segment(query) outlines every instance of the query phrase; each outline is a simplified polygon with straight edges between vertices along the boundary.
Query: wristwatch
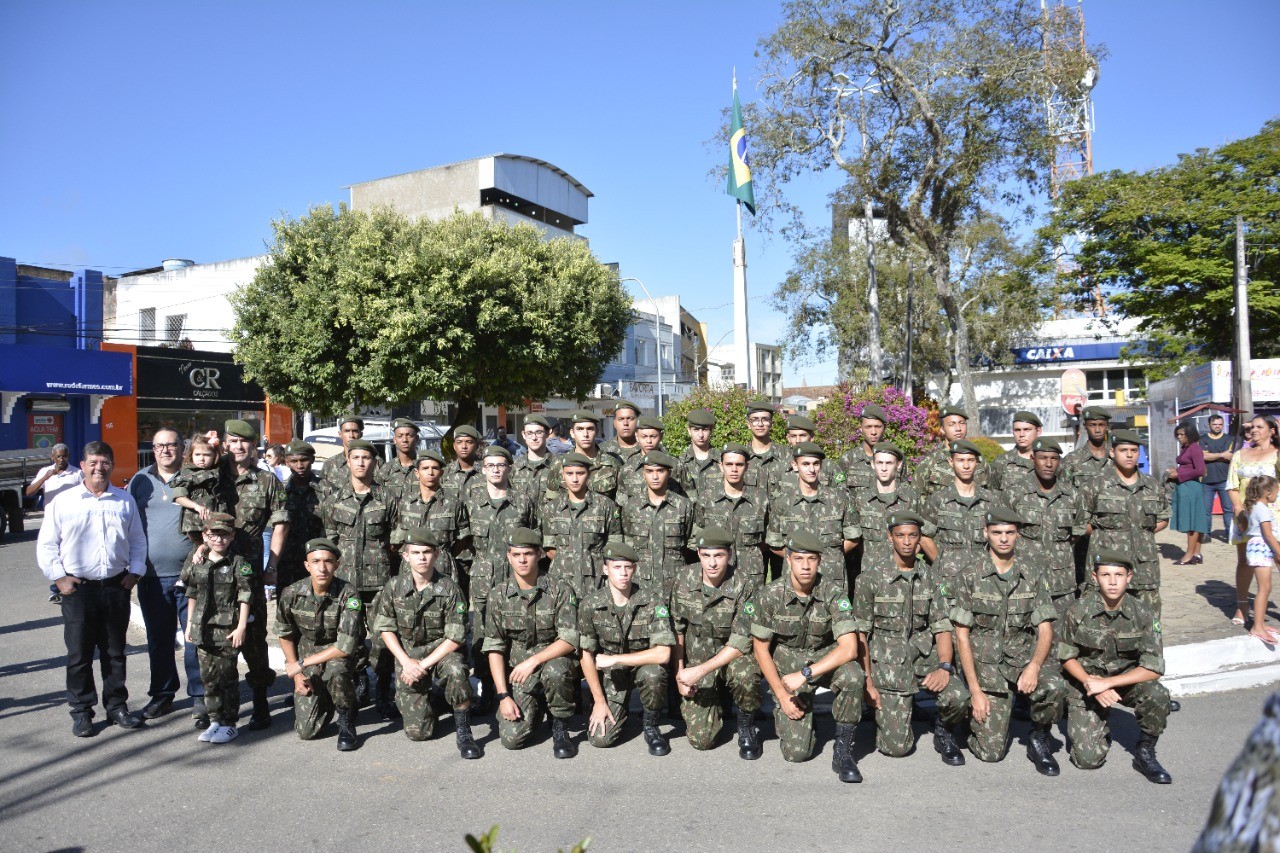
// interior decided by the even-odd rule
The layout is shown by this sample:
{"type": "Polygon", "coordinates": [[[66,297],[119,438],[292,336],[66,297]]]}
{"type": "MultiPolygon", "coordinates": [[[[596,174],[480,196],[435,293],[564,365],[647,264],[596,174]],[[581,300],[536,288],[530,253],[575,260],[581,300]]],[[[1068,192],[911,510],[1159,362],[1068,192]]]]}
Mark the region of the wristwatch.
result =
{"type": "Polygon", "coordinates": [[[953,665],[949,662],[940,662],[938,668],[944,670],[950,674],[954,674],[954,669],[953,665]]]}
{"type": "Polygon", "coordinates": [[[805,679],[806,683],[809,682],[813,675],[812,666],[807,664],[801,668],[800,672],[805,679]]]}
{"type": "Polygon", "coordinates": [[[505,699],[511,698],[511,694],[508,692],[498,692],[494,694],[495,700],[499,702],[503,701],[505,699]]]}

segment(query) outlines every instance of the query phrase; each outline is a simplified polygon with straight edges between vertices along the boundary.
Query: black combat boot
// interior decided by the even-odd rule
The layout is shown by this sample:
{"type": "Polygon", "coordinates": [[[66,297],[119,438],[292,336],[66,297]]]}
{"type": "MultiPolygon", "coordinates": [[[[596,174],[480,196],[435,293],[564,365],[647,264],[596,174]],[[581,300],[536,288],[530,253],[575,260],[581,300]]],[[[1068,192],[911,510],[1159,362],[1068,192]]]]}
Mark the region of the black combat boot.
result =
{"type": "Polygon", "coordinates": [[[1150,781],[1156,784],[1170,784],[1172,780],[1171,776],[1162,766],[1156,756],[1156,747],[1158,738],[1143,732],[1140,736],[1132,766],[1141,773],[1150,781]]]}
{"type": "Polygon", "coordinates": [[[847,783],[861,783],[863,779],[852,753],[855,728],[854,724],[838,723],[836,727],[836,735],[833,747],[832,770],[837,773],[841,781],[847,783]]]}
{"type": "Polygon", "coordinates": [[[649,755],[660,756],[669,754],[670,748],[667,738],[658,730],[658,712],[645,709],[643,715],[643,737],[648,746],[649,755]]]}
{"type": "Polygon", "coordinates": [[[456,730],[456,742],[462,759],[478,759],[483,755],[479,746],[475,741],[471,730],[469,709],[455,709],[453,713],[456,730]]]}
{"type": "Polygon", "coordinates": [[[355,751],[359,746],[357,735],[355,719],[356,713],[354,709],[337,709],[337,722],[338,730],[337,747],[338,751],[355,751]]]}
{"type": "Polygon", "coordinates": [[[569,734],[566,720],[556,717],[551,718],[553,746],[553,754],[556,759],[566,759],[575,757],[578,752],[577,746],[573,742],[569,734]]]}
{"type": "Polygon", "coordinates": [[[201,730],[208,729],[211,722],[207,710],[206,700],[203,695],[194,697],[193,704],[193,715],[194,727],[201,730]]]}
{"type": "Polygon", "coordinates": [[[1040,774],[1054,778],[1060,774],[1060,768],[1052,753],[1052,745],[1048,725],[1034,724],[1028,739],[1027,755],[1040,774]]]}
{"type": "Polygon", "coordinates": [[[376,678],[376,708],[380,716],[385,720],[398,719],[401,715],[394,699],[393,677],[391,673],[377,673],[376,678]]]}
{"type": "Polygon", "coordinates": [[[961,766],[965,764],[965,759],[955,740],[953,729],[944,724],[941,720],[935,720],[933,738],[935,751],[939,753],[944,763],[950,766],[961,766]]]}
{"type": "Polygon", "coordinates": [[[738,725],[738,742],[740,759],[748,760],[755,760],[761,757],[761,746],[758,733],[754,725],[754,713],[741,711],[740,709],[737,717],[738,725]]]}
{"type": "Polygon", "coordinates": [[[266,687],[253,687],[253,711],[247,728],[254,730],[262,730],[269,727],[271,720],[266,687]]]}

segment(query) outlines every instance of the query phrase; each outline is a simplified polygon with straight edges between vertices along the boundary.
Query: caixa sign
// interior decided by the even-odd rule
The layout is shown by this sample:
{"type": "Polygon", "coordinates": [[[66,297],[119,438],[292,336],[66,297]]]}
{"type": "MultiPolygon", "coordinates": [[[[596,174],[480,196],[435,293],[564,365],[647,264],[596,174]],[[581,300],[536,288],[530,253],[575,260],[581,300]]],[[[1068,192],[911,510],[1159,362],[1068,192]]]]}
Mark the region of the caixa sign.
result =
{"type": "Polygon", "coordinates": [[[1125,342],[1078,344],[1050,344],[1029,347],[1013,348],[1014,359],[1016,363],[1025,364],[1096,360],[1108,360],[1118,358],[1125,342]]]}

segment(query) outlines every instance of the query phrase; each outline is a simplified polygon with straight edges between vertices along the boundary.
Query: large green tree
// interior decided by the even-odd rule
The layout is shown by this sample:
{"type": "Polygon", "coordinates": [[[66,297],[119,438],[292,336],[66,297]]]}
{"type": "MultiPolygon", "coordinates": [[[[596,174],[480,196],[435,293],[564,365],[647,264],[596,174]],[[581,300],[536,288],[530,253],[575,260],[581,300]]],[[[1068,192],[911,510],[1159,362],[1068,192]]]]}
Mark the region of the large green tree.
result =
{"type": "Polygon", "coordinates": [[[1254,356],[1280,356],[1280,205],[1280,120],[1271,120],[1256,135],[1209,150],[1181,155],[1175,164],[1142,172],[1108,171],[1066,184],[1048,225],[1040,230],[1044,262],[1051,262],[1065,235],[1079,236],[1081,245],[1060,281],[1069,295],[1088,301],[1099,285],[1119,316],[1139,318],[1138,335],[1143,342],[1126,348],[1127,356],[1149,364],[1148,373],[1154,379],[1177,372],[1183,366],[1232,355],[1234,325],[1235,216],[1243,216],[1247,230],[1251,340],[1254,356]]]}
{"type": "Polygon", "coordinates": [[[609,361],[621,350],[632,309],[616,273],[594,259],[585,242],[567,238],[544,240],[536,227],[488,221],[478,214],[457,213],[443,220],[412,220],[388,208],[367,212],[319,205],[302,218],[276,220],[269,257],[251,282],[234,294],[236,358],[248,376],[285,405],[329,415],[354,407],[408,403],[423,399],[452,400],[458,408],[455,424],[474,422],[480,403],[514,406],[527,399],[585,398],[609,361]]]}

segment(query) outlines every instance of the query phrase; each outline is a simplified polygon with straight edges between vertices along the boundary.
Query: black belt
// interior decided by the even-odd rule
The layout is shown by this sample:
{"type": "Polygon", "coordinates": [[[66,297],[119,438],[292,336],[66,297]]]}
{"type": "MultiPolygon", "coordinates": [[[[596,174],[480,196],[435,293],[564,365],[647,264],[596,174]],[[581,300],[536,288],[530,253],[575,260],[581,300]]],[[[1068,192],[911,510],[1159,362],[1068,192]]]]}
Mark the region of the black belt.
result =
{"type": "Polygon", "coordinates": [[[121,584],[127,572],[122,572],[118,574],[105,579],[95,579],[77,578],[80,584],[96,586],[117,586],[121,584]]]}

